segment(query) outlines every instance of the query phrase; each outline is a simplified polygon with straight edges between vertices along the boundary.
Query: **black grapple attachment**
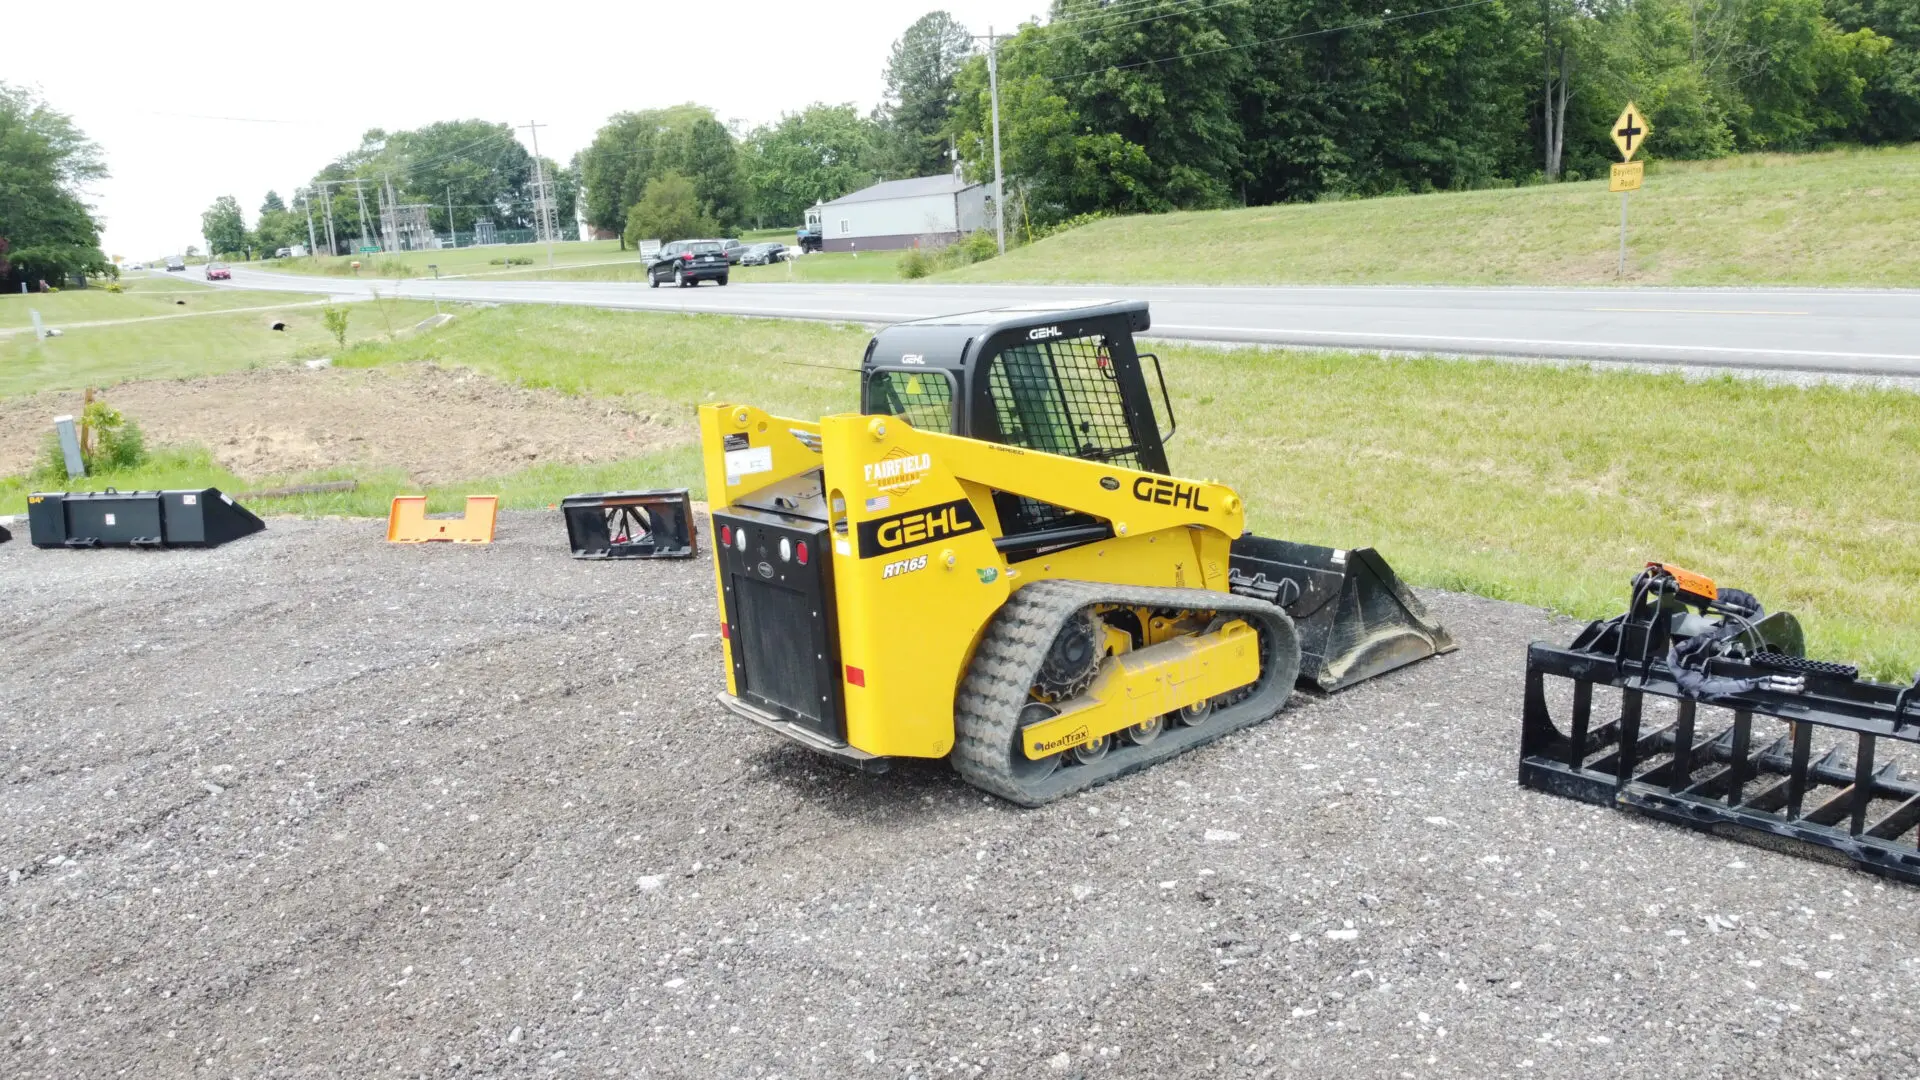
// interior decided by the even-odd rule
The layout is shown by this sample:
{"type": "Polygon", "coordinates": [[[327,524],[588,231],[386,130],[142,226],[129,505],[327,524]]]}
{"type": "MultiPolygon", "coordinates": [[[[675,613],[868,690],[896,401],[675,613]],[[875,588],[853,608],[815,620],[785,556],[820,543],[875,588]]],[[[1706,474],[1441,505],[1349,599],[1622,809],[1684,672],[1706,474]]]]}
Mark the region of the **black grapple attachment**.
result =
{"type": "Polygon", "coordinates": [[[1853,865],[1889,877],[1920,884],[1920,781],[1901,774],[1920,763],[1920,682],[1903,687],[1860,679],[1854,666],[1806,659],[1799,623],[1786,613],[1767,614],[1755,598],[1667,564],[1650,564],[1636,579],[1627,613],[1586,626],[1568,647],[1536,642],[1528,650],[1519,777],[1521,785],[1589,802],[1616,807],[1780,850],[1853,865]]]}
{"type": "Polygon", "coordinates": [[[585,559],[632,558],[688,558],[696,553],[696,534],[689,491],[683,488],[570,495],[561,502],[573,557],[585,559]]]}

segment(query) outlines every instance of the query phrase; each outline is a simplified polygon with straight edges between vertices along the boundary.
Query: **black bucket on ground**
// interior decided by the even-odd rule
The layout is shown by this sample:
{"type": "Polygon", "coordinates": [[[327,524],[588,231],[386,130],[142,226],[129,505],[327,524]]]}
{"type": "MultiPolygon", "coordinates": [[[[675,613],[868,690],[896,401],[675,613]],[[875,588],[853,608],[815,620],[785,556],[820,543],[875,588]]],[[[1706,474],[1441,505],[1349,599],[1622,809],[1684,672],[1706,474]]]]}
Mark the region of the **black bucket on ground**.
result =
{"type": "Polygon", "coordinates": [[[690,495],[686,488],[569,495],[560,505],[567,525],[572,556],[584,559],[630,558],[686,558],[696,553],[696,530],[693,522],[690,495]]]}
{"type": "Polygon", "coordinates": [[[1276,540],[1249,534],[1233,541],[1230,560],[1230,587],[1235,594],[1263,599],[1282,607],[1295,622],[1302,649],[1300,682],[1331,693],[1372,677],[1456,648],[1454,641],[1380,555],[1371,548],[1339,549],[1276,540]]]}
{"type": "Polygon", "coordinates": [[[0,526],[0,543],[5,543],[11,539],[11,533],[5,526],[0,526]]]}
{"type": "Polygon", "coordinates": [[[110,488],[103,492],[36,492],[27,497],[30,541],[37,547],[213,547],[266,528],[262,520],[216,489],[118,492],[110,488]]]}

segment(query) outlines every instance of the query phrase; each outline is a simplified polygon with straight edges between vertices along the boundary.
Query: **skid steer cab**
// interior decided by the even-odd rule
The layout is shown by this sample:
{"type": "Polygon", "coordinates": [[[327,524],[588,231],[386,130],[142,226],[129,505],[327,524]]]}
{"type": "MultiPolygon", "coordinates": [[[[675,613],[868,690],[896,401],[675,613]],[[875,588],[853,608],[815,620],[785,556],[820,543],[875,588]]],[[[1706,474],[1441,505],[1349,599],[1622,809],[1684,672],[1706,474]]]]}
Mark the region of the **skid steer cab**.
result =
{"type": "Polygon", "coordinates": [[[809,421],[776,417],[746,404],[706,404],[700,412],[728,683],[725,708],[852,766],[879,772],[892,758],[948,758],[970,784],[1024,805],[1037,805],[1152,764],[1274,715],[1297,682],[1328,692],[1453,647],[1447,635],[1371,549],[1330,549],[1249,535],[1242,500],[1228,485],[1169,476],[1164,445],[1177,427],[1158,358],[1136,352],[1134,337],[1151,326],[1146,304],[1134,302],[976,312],[889,326],[870,341],[861,371],[861,412],[809,421]]]}

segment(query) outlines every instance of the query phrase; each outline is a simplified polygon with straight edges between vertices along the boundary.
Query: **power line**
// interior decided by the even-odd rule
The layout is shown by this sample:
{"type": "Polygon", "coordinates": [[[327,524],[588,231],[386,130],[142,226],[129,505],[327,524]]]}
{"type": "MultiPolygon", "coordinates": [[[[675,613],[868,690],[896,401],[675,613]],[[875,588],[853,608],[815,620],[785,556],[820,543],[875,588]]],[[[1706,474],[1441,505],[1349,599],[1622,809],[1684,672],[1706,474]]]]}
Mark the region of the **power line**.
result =
{"type": "Polygon", "coordinates": [[[1219,0],[1217,2],[1203,6],[1184,7],[1124,22],[1103,24],[1081,31],[1069,31],[1070,36],[1084,38],[1164,19],[1179,16],[1192,15],[1226,6],[1248,6],[1248,0],[1219,0]]]}

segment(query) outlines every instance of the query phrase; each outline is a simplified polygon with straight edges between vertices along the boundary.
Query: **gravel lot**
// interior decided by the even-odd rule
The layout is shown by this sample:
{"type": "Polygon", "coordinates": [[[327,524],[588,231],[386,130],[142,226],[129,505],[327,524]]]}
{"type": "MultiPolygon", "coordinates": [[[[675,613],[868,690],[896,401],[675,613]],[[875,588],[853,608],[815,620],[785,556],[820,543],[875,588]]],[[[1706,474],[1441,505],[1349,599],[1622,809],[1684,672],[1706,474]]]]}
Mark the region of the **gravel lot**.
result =
{"type": "Polygon", "coordinates": [[[1854,873],[1520,790],[1514,782],[1523,644],[1568,630],[1532,608],[1429,593],[1462,651],[1325,701],[1307,702],[1226,743],[1041,811],[1019,811],[964,788],[938,763],[861,779],[726,716],[710,700],[721,684],[709,564],[572,562],[557,515],[506,515],[492,547],[388,547],[379,522],[272,522],[269,532],[210,552],[37,552],[20,539],[0,547],[0,873],[0,1071],[13,1077],[658,1076],[1912,1077],[1920,1074],[1918,892],[1854,873]]]}

